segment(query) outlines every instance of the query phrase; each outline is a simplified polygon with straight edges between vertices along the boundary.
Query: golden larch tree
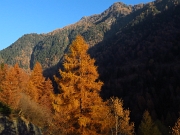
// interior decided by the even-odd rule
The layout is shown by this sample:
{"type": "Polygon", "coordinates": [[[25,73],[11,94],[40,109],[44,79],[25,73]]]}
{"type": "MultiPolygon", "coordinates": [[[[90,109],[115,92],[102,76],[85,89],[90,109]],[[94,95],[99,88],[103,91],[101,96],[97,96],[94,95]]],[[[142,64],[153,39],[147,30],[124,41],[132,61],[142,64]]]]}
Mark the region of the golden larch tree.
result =
{"type": "Polygon", "coordinates": [[[13,109],[17,109],[20,100],[20,96],[22,91],[26,84],[26,79],[25,79],[27,75],[21,68],[19,68],[18,64],[13,65],[15,66],[8,68],[7,66],[3,67],[7,69],[3,69],[4,71],[3,78],[0,84],[1,86],[0,85],[1,90],[0,95],[0,100],[11,107],[13,109]]]}
{"type": "Polygon", "coordinates": [[[180,119],[179,117],[173,128],[172,129],[172,135],[180,135],[180,119]]]}
{"type": "Polygon", "coordinates": [[[43,70],[41,64],[38,62],[37,61],[33,69],[29,78],[28,85],[28,89],[27,89],[23,92],[25,93],[33,100],[37,103],[51,110],[52,108],[52,102],[53,88],[52,81],[48,78],[46,79],[43,75],[43,70]]]}
{"type": "Polygon", "coordinates": [[[60,93],[54,96],[54,103],[53,103],[56,115],[58,115],[62,118],[59,119],[61,124],[63,123],[64,126],[61,126],[66,134],[70,134],[93,135],[97,135],[103,133],[105,130],[106,125],[107,127],[106,119],[108,111],[108,108],[107,108],[99,95],[99,93],[103,84],[102,82],[97,80],[99,76],[98,71],[97,73],[97,68],[94,64],[95,60],[91,58],[89,54],[87,54],[88,46],[86,42],[84,41],[83,37],[79,35],[75,39],[70,46],[69,53],[64,57],[63,70],[59,70],[61,77],[59,78],[55,77],[55,81],[57,82],[60,93]]]}
{"type": "Polygon", "coordinates": [[[35,62],[37,63],[35,64],[30,76],[30,78],[28,84],[28,89],[26,89],[25,93],[31,97],[31,99],[38,103],[40,99],[40,97],[43,93],[41,92],[44,90],[44,86],[45,78],[43,75],[43,72],[41,64],[39,62],[35,62]]]}
{"type": "Polygon", "coordinates": [[[7,102],[7,97],[5,96],[7,96],[11,93],[9,91],[5,91],[4,88],[4,82],[6,78],[8,71],[9,68],[8,65],[2,63],[0,69],[0,102],[2,102],[6,104],[7,104],[8,100],[7,102]]]}
{"type": "Polygon", "coordinates": [[[111,97],[109,100],[109,107],[111,111],[110,111],[111,113],[109,117],[111,118],[111,134],[113,135],[117,135],[121,134],[126,135],[133,135],[134,133],[134,123],[132,122],[130,122],[130,111],[126,109],[123,108],[123,101],[120,99],[116,97],[111,97]]]}
{"type": "Polygon", "coordinates": [[[52,81],[48,78],[49,79],[45,80],[43,86],[44,84],[44,88],[41,95],[40,96],[39,104],[42,104],[40,105],[47,107],[51,112],[53,108],[52,107],[52,103],[53,89],[54,89],[52,83],[52,81]]]}
{"type": "MultiPolygon", "coordinates": [[[[0,66],[0,83],[4,80],[5,76],[5,74],[6,74],[8,69],[8,65],[2,63],[0,66]]],[[[0,88],[0,90],[1,90],[1,89],[0,88]]]]}

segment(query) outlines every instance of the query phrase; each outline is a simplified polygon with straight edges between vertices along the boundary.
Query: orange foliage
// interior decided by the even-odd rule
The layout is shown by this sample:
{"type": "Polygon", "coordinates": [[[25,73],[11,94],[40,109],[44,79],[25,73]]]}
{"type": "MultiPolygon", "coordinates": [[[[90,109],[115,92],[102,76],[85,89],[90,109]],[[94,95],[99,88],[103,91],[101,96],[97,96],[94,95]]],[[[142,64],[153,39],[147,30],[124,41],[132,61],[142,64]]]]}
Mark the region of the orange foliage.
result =
{"type": "Polygon", "coordinates": [[[0,86],[1,90],[0,95],[0,101],[8,105],[13,109],[17,109],[18,107],[19,102],[20,98],[20,94],[25,86],[27,81],[26,82],[27,74],[20,68],[19,68],[18,64],[15,64],[14,67],[7,68],[9,67],[6,65],[2,68],[1,69],[0,74],[2,75],[1,80],[0,86]]]}
{"type": "Polygon", "coordinates": [[[172,135],[180,135],[180,119],[179,117],[173,128],[172,129],[172,135]]]}
{"type": "Polygon", "coordinates": [[[1,64],[0,71],[0,102],[1,102],[9,106],[11,109],[16,110],[12,112],[16,114],[18,109],[18,115],[20,115],[33,122],[41,126],[46,126],[46,130],[50,122],[51,124],[52,114],[52,102],[53,88],[51,80],[49,79],[46,80],[42,73],[42,68],[40,64],[41,63],[36,63],[31,75],[29,76],[23,69],[19,68],[18,64],[16,64],[12,67],[7,67],[9,66],[1,64]]]}
{"type": "Polygon", "coordinates": [[[51,112],[52,110],[52,102],[53,88],[52,82],[49,78],[45,81],[44,82],[44,88],[42,92],[42,94],[40,98],[39,102],[42,106],[46,106],[51,112]]]}
{"type": "Polygon", "coordinates": [[[129,110],[125,110],[123,107],[123,101],[120,99],[116,97],[117,98],[112,97],[109,101],[109,106],[111,110],[111,114],[109,116],[111,119],[111,133],[112,135],[116,134],[115,135],[119,134],[132,135],[134,134],[134,123],[130,122],[130,112],[129,110]]]}
{"type": "Polygon", "coordinates": [[[43,84],[45,80],[45,78],[43,76],[42,72],[43,72],[41,64],[38,62],[37,61],[30,76],[29,82],[28,83],[28,87],[27,91],[24,92],[26,93],[36,102],[38,102],[40,97],[41,94],[42,96],[43,84]]]}
{"type": "Polygon", "coordinates": [[[46,80],[44,76],[43,77],[43,72],[41,64],[38,62],[37,61],[30,76],[28,83],[28,87],[24,92],[33,100],[37,103],[41,104],[41,105],[46,107],[50,109],[52,109],[51,98],[51,97],[53,93],[53,88],[51,80],[49,79],[46,80]]]}
{"type": "Polygon", "coordinates": [[[105,134],[104,130],[106,126],[105,121],[107,116],[108,110],[99,95],[100,90],[103,83],[101,81],[97,81],[99,75],[97,71],[97,67],[94,64],[96,60],[89,58],[91,57],[87,54],[88,46],[84,40],[81,36],[77,36],[70,47],[70,52],[65,56],[63,65],[65,70],[59,70],[61,78],[54,77],[56,82],[57,82],[60,93],[54,97],[54,102],[53,104],[56,116],[62,117],[59,122],[63,131],[70,134],[75,134],[75,133],[84,135],[87,134],[96,135],[101,133],[105,134]]]}

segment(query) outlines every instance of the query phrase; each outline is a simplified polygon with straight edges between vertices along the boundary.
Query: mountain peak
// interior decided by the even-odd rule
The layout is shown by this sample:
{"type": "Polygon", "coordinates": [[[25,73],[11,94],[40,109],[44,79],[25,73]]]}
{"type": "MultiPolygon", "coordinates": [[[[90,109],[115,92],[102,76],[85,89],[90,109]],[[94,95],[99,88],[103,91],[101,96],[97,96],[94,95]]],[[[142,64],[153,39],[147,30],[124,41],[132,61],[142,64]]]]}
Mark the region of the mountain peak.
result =
{"type": "MultiPolygon", "coordinates": [[[[114,20],[114,18],[118,18],[117,17],[126,15],[132,12],[132,7],[131,5],[127,5],[121,2],[117,2],[113,4],[109,7],[109,8],[100,14],[96,14],[91,16],[85,16],[80,19],[80,21],[86,21],[96,24],[103,21],[107,20],[109,23],[109,19],[110,20],[114,20]]],[[[110,25],[112,22],[114,21],[111,21],[110,25]]]]}
{"type": "Polygon", "coordinates": [[[130,6],[128,5],[127,5],[121,2],[116,2],[110,6],[109,9],[111,11],[118,11],[122,8],[126,7],[127,8],[130,6]]]}
{"type": "Polygon", "coordinates": [[[112,13],[115,12],[120,12],[124,10],[131,10],[131,6],[129,5],[127,5],[121,2],[117,2],[113,4],[108,8],[108,9],[103,12],[107,12],[112,13]]]}

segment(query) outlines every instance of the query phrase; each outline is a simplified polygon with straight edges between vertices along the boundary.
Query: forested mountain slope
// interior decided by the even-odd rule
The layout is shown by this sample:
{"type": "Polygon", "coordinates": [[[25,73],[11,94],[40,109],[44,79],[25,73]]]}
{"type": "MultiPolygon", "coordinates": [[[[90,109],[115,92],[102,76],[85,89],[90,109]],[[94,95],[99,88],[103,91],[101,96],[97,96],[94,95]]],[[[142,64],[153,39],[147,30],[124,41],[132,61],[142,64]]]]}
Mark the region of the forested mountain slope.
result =
{"type": "Polygon", "coordinates": [[[76,36],[78,34],[79,34],[83,35],[87,42],[90,46],[93,46],[101,41],[105,38],[105,33],[109,30],[111,29],[111,25],[118,19],[116,18],[122,18],[133,11],[134,10],[132,6],[128,6],[120,2],[117,2],[111,6],[101,14],[94,15],[87,17],[83,17],[80,21],[76,23],[54,31],[46,34],[40,34],[42,35],[35,34],[31,34],[25,35],[19,39],[13,44],[9,47],[1,51],[0,52],[0,61],[8,64],[12,65],[18,62],[20,66],[24,68],[32,68],[37,60],[38,61],[42,64],[42,65],[44,69],[53,66],[57,64],[67,50],[69,45],[76,36]],[[23,58],[23,61],[19,58],[23,58]],[[14,53],[9,53],[12,52],[14,53]]]}
{"type": "MultiPolygon", "coordinates": [[[[158,119],[167,126],[172,125],[179,115],[180,107],[180,42],[180,5],[171,3],[173,1],[163,1],[159,2],[157,1],[148,5],[146,5],[136,17],[138,19],[131,21],[125,28],[119,28],[119,32],[108,39],[91,48],[90,52],[97,61],[101,80],[104,82],[104,86],[102,90],[102,95],[105,99],[114,96],[123,97],[126,107],[129,107],[132,112],[132,117],[135,123],[139,123],[145,110],[149,110],[154,120],[158,119]]],[[[117,22],[116,26],[121,22],[117,22]]]]}
{"type": "Polygon", "coordinates": [[[28,34],[24,35],[20,38],[14,43],[12,45],[1,51],[0,52],[0,62],[2,63],[6,63],[10,65],[15,65],[13,64],[18,63],[20,66],[24,68],[29,69],[29,62],[31,59],[31,55],[33,51],[32,48],[40,41],[44,39],[45,35],[39,34],[41,35],[35,34],[28,34]]]}
{"type": "Polygon", "coordinates": [[[0,61],[12,65],[18,62],[21,67],[31,70],[37,60],[42,64],[46,76],[53,78],[52,76],[57,73],[63,56],[68,50],[71,43],[78,34],[82,35],[90,46],[89,53],[96,61],[101,79],[104,83],[101,93],[101,95],[105,100],[112,96],[117,96],[123,99],[125,107],[131,109],[131,120],[135,122],[137,128],[140,123],[144,111],[148,110],[153,119],[156,123],[163,134],[167,134],[168,127],[173,125],[179,116],[180,106],[180,39],[180,0],[158,0],[145,4],[141,4],[133,6],[126,5],[119,2],[114,4],[107,10],[100,14],[82,18],[79,22],[54,31],[46,34],[29,34],[22,37],[8,48],[0,51],[0,61]]]}

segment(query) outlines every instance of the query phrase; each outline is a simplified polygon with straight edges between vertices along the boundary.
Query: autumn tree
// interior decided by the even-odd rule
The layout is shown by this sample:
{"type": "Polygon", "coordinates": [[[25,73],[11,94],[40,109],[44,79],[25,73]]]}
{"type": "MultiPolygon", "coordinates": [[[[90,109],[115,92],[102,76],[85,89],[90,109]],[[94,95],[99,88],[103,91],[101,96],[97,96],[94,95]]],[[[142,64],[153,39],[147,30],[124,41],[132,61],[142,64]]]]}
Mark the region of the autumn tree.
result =
{"type": "Polygon", "coordinates": [[[2,72],[3,70],[3,79],[1,81],[0,86],[1,90],[0,95],[0,100],[4,103],[8,105],[13,109],[17,109],[18,107],[19,102],[20,98],[20,94],[25,86],[26,80],[25,81],[26,75],[26,73],[20,68],[19,68],[18,64],[13,65],[15,66],[9,68],[9,67],[5,65],[1,71],[2,72]]]}
{"type": "Polygon", "coordinates": [[[41,64],[38,62],[37,61],[31,73],[30,78],[28,82],[28,89],[26,89],[25,93],[31,97],[31,99],[35,101],[36,102],[40,101],[39,100],[41,94],[42,96],[42,92],[44,88],[43,82],[44,84],[45,79],[42,73],[43,72],[41,64]]]}
{"type": "Polygon", "coordinates": [[[172,129],[172,135],[180,135],[180,119],[179,117],[173,128],[172,129]]]}
{"type": "Polygon", "coordinates": [[[9,69],[8,65],[7,65],[3,63],[0,65],[0,90],[2,93],[2,89],[1,86],[2,88],[2,83],[5,78],[5,77],[7,73],[8,68],[9,69]]]}
{"type": "Polygon", "coordinates": [[[53,92],[53,88],[52,83],[50,79],[46,79],[43,75],[43,70],[41,64],[38,62],[37,61],[30,75],[28,83],[28,88],[24,91],[27,95],[31,97],[31,99],[35,101],[37,103],[41,103],[42,105],[43,101],[45,103],[49,102],[50,96],[53,92]]]}
{"type": "Polygon", "coordinates": [[[81,36],[77,36],[70,46],[70,49],[68,54],[64,56],[63,70],[59,70],[61,77],[59,78],[55,77],[55,81],[58,83],[59,94],[55,95],[54,104],[55,114],[60,116],[60,124],[63,129],[64,133],[69,134],[96,135],[101,133],[105,134],[105,130],[108,123],[106,122],[107,118],[108,109],[105,105],[101,98],[100,99],[99,93],[103,84],[102,82],[97,80],[99,76],[98,71],[97,73],[97,68],[94,64],[95,60],[90,58],[89,54],[87,54],[88,46],[87,44],[81,36]]]}
{"type": "Polygon", "coordinates": [[[8,65],[2,63],[0,66],[0,83],[4,80],[5,76],[6,73],[8,69],[8,65]]]}
{"type": "Polygon", "coordinates": [[[28,119],[41,126],[41,127],[46,126],[49,124],[47,123],[51,123],[52,108],[52,102],[53,88],[52,83],[50,79],[46,79],[43,75],[43,70],[41,64],[38,62],[37,61],[29,77],[27,88],[24,88],[20,104],[21,108],[21,115],[25,116],[28,119]]]}
{"type": "Polygon", "coordinates": [[[138,130],[138,134],[141,135],[161,135],[161,133],[158,128],[153,121],[148,111],[145,111],[143,115],[143,117],[140,125],[138,130]]]}
{"type": "Polygon", "coordinates": [[[52,82],[49,78],[45,80],[43,84],[44,86],[44,88],[40,97],[39,104],[43,105],[41,106],[46,106],[51,112],[53,108],[52,106],[52,102],[53,90],[54,89],[52,83],[52,82]]]}
{"type": "Polygon", "coordinates": [[[7,65],[3,63],[0,65],[0,113],[7,115],[9,115],[11,112],[11,110],[7,104],[5,104],[4,99],[5,101],[4,96],[4,91],[2,89],[2,82],[4,81],[5,77],[6,74],[8,69],[8,65],[7,65]]]}
{"type": "Polygon", "coordinates": [[[130,122],[130,116],[129,118],[130,112],[130,111],[123,108],[123,101],[120,99],[116,97],[117,98],[113,97],[109,99],[109,105],[111,112],[111,125],[112,123],[111,128],[111,134],[113,135],[117,135],[121,134],[126,135],[133,135],[134,133],[134,123],[130,122]]]}
{"type": "Polygon", "coordinates": [[[31,98],[31,100],[35,101],[36,103],[40,104],[49,108],[52,108],[51,99],[53,93],[53,89],[52,82],[49,78],[47,80],[43,75],[43,70],[41,64],[38,62],[37,61],[31,73],[29,78],[27,87],[23,92],[31,98]]]}

